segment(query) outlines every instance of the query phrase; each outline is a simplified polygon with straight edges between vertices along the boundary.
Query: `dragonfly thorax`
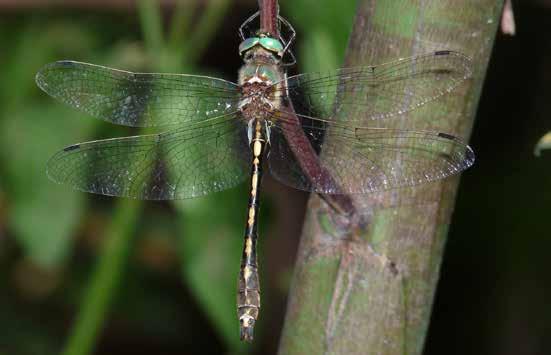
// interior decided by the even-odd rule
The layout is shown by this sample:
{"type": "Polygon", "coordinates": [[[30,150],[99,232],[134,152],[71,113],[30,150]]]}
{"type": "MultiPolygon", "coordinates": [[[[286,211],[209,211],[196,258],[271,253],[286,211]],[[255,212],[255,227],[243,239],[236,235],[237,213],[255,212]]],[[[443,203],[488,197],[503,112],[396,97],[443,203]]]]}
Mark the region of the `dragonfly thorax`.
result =
{"type": "Polygon", "coordinates": [[[278,103],[273,94],[274,92],[273,87],[265,82],[251,81],[253,82],[247,82],[243,84],[242,89],[243,97],[239,104],[239,108],[244,119],[248,121],[256,119],[268,119],[271,114],[278,105],[278,103]]]}
{"type": "Polygon", "coordinates": [[[282,67],[275,62],[271,62],[263,56],[266,55],[271,58],[275,56],[262,48],[254,48],[249,51],[258,54],[255,60],[246,61],[239,73],[239,82],[241,89],[241,99],[239,107],[245,120],[249,121],[253,119],[264,119],[269,120],[272,115],[273,111],[281,106],[281,93],[282,91],[280,87],[283,83],[285,77],[282,67]]]}

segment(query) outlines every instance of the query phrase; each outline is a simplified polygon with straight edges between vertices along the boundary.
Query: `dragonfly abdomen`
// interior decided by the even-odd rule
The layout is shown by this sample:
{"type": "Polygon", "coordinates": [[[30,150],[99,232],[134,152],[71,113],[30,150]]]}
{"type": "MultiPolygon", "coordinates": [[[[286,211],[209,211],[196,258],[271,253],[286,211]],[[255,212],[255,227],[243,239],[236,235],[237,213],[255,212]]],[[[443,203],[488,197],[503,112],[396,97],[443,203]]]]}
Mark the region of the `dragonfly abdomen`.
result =
{"type": "Polygon", "coordinates": [[[263,133],[262,123],[260,119],[256,119],[253,123],[254,127],[254,131],[251,141],[252,158],[250,192],[248,208],[243,251],[241,263],[241,267],[238,284],[237,309],[241,333],[241,339],[247,341],[252,341],[253,335],[254,325],[258,317],[260,306],[260,292],[257,261],[256,245],[258,236],[257,230],[259,206],[259,191],[262,175],[262,162],[267,147],[267,143],[263,133]]]}

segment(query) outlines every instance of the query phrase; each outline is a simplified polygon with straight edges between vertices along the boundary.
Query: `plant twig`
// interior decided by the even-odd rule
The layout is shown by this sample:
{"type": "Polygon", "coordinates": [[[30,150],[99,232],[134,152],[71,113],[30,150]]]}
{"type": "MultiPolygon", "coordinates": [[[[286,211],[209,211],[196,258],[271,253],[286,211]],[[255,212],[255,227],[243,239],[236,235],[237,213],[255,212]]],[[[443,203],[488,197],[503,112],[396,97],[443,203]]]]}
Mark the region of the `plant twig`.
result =
{"type": "Polygon", "coordinates": [[[279,35],[278,21],[279,7],[277,0],[258,0],[259,5],[260,17],[260,31],[263,32],[268,33],[277,38],[279,35]]]}
{"type": "MultiPolygon", "coordinates": [[[[301,122],[295,112],[293,105],[290,103],[285,104],[287,115],[280,123],[287,129],[283,130],[284,135],[304,174],[312,181],[317,181],[326,186],[330,185],[337,186],[328,170],[324,168],[301,127],[301,122]]],[[[277,0],[259,0],[261,31],[270,33],[275,37],[279,36],[278,16],[279,6],[277,0]]],[[[346,194],[334,194],[332,195],[320,195],[330,206],[340,213],[347,215],[353,215],[355,208],[351,200],[346,194]]]]}

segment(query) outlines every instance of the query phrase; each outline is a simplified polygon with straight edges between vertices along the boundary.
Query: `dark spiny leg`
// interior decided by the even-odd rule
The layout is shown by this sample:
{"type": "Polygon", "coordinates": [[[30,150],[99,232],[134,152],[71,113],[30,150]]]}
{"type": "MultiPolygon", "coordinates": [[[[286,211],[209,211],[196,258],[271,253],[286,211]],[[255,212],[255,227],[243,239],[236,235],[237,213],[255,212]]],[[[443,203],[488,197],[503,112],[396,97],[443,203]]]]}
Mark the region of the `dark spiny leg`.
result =
{"type": "Polygon", "coordinates": [[[248,217],[245,230],[244,246],[242,256],[241,267],[238,284],[237,307],[238,318],[240,323],[240,332],[241,340],[252,342],[253,336],[254,326],[259,314],[260,306],[260,292],[256,251],[258,214],[259,210],[259,188],[262,175],[262,159],[264,155],[266,147],[266,142],[263,137],[260,122],[256,120],[251,146],[253,154],[252,160],[250,197],[248,207],[248,217]]]}
{"type": "Polygon", "coordinates": [[[245,36],[243,29],[257,17],[259,16],[260,12],[258,11],[255,13],[242,23],[242,24],[239,28],[239,33],[242,41],[246,39],[245,36]]]}
{"type": "Polygon", "coordinates": [[[293,42],[295,39],[296,35],[296,31],[292,25],[284,18],[280,16],[278,16],[279,21],[285,25],[287,27],[291,34],[288,40],[286,41],[285,41],[281,38],[281,34],[280,33],[280,38],[283,42],[285,45],[284,50],[283,48],[282,52],[286,52],[289,47],[293,42]]]}
{"type": "Polygon", "coordinates": [[[279,38],[282,42],[284,46],[283,50],[281,52],[283,57],[284,54],[288,54],[291,58],[292,59],[288,62],[284,62],[283,65],[287,66],[291,66],[295,64],[296,64],[296,59],[292,51],[289,50],[290,45],[294,42],[296,36],[296,32],[293,26],[284,18],[278,15],[278,19],[280,23],[286,26],[291,35],[290,36],[288,40],[286,42],[282,37],[280,32],[279,37],[279,38]]]}

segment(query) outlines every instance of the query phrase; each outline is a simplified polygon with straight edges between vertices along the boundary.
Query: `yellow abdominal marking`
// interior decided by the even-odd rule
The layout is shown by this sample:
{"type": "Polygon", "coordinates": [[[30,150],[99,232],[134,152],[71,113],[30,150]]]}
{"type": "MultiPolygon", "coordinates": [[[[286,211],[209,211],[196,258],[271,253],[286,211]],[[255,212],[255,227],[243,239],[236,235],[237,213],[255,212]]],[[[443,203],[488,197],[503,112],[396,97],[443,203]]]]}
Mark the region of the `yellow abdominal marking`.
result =
{"type": "Polygon", "coordinates": [[[247,238],[246,242],[245,251],[248,255],[249,254],[252,252],[252,242],[250,238],[247,238]]]}
{"type": "Polygon", "coordinates": [[[262,145],[260,141],[256,140],[254,143],[253,148],[253,153],[255,157],[256,157],[260,156],[262,147],[262,145]]]}
{"type": "Polygon", "coordinates": [[[249,214],[248,225],[251,226],[252,226],[254,222],[255,212],[254,207],[251,207],[249,210],[249,214]]]}
{"type": "Polygon", "coordinates": [[[244,279],[247,280],[249,279],[252,273],[249,266],[250,265],[246,265],[244,269],[244,279]]]}
{"type": "Polygon", "coordinates": [[[251,194],[254,198],[256,196],[258,184],[258,173],[257,175],[256,173],[252,175],[252,179],[251,186],[252,187],[251,194]]]}

